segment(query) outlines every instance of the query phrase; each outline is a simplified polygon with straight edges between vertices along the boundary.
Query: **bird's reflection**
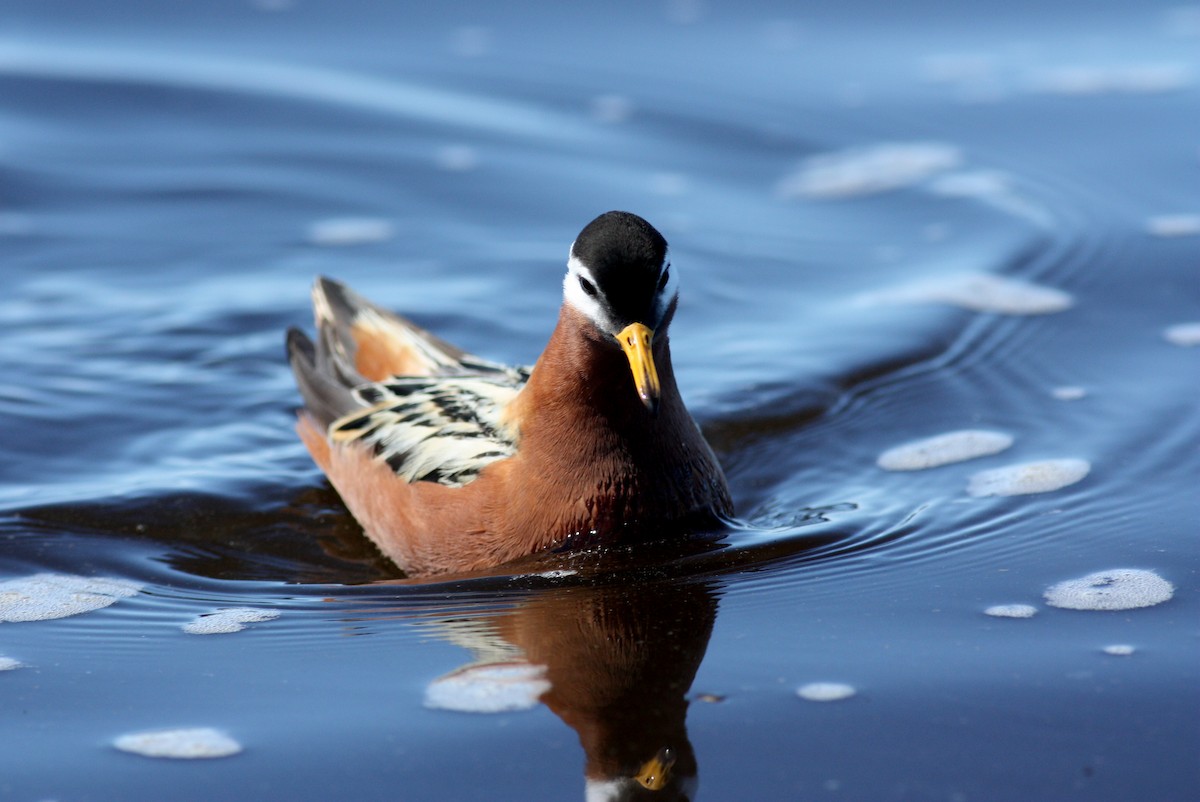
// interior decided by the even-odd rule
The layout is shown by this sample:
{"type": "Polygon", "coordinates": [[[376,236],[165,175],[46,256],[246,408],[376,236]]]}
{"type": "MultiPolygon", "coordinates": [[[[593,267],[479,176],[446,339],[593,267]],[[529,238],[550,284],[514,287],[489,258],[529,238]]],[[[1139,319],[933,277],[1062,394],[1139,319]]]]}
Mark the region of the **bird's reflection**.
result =
{"type": "Polygon", "coordinates": [[[585,752],[586,802],[605,800],[692,800],[698,776],[696,757],[686,732],[687,695],[708,643],[717,611],[716,588],[704,582],[660,581],[636,585],[580,586],[543,591],[504,614],[439,623],[442,636],[472,650],[476,661],[433,682],[428,691],[427,704],[472,710],[510,709],[543,703],[575,731],[585,752]]]}

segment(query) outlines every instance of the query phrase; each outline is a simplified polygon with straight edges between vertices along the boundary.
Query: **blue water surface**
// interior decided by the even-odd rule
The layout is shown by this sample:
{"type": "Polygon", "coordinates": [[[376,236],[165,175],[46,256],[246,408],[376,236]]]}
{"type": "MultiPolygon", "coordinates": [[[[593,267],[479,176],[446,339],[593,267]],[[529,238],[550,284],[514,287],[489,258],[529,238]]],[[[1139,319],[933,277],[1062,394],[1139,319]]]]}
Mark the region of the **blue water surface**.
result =
{"type": "Polygon", "coordinates": [[[141,591],[100,610],[56,620],[0,622],[0,654],[23,665],[0,673],[0,800],[362,799],[1195,800],[1200,783],[1200,542],[1200,352],[1178,326],[1200,322],[1200,7],[1168,3],[836,4],[798,3],[420,4],[254,0],[182,4],[7,0],[0,24],[0,582],[46,573],[125,579],[141,591]],[[683,293],[671,340],[679,385],[728,472],[739,522],[719,538],[538,559],[477,577],[415,582],[374,552],[291,430],[299,399],[283,355],[283,331],[311,323],[308,289],[315,274],[332,275],[476,354],[516,364],[536,360],[556,318],[568,245],[584,223],[609,208],[641,213],[667,236],[683,293]],[[1152,571],[1173,585],[1173,599],[1152,607],[1108,612],[1055,609],[1042,596],[1053,583],[1122,567],[1152,571]],[[928,470],[887,472],[875,460],[900,443],[968,428],[1013,435],[1006,452],[928,470]],[[175,727],[217,727],[245,747],[233,758],[185,761],[127,755],[111,745],[120,734],[175,727]],[[1051,493],[977,498],[966,491],[978,471],[1055,458],[1087,461],[1087,477],[1051,493]],[[241,606],[280,613],[235,633],[200,636],[181,629],[198,616],[241,606]],[[851,685],[851,698],[817,703],[796,693],[813,681],[851,685]],[[462,679],[475,696],[449,711],[436,694],[462,679]],[[995,604],[1036,606],[1028,620],[985,615],[995,604]],[[533,686],[495,679],[511,668],[533,671],[533,686]]]}

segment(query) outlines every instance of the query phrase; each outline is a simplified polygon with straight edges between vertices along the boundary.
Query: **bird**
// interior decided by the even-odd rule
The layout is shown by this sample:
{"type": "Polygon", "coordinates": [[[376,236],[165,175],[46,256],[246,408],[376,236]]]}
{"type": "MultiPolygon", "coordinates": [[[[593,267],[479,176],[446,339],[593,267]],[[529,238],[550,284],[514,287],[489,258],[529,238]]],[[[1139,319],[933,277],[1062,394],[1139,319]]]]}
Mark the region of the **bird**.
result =
{"type": "Polygon", "coordinates": [[[337,281],[319,276],[312,289],[316,340],[294,327],[287,332],[287,357],[304,403],[295,422],[299,436],[367,537],[409,577],[476,572],[550,549],[571,553],[714,531],[732,518],[733,507],[724,471],[682,399],[672,367],[668,331],[678,305],[678,270],[671,264],[667,240],[649,222],[630,212],[610,211],[583,227],[569,249],[560,314],[546,347],[532,367],[511,367],[469,354],[397,314],[378,307],[337,281]]]}

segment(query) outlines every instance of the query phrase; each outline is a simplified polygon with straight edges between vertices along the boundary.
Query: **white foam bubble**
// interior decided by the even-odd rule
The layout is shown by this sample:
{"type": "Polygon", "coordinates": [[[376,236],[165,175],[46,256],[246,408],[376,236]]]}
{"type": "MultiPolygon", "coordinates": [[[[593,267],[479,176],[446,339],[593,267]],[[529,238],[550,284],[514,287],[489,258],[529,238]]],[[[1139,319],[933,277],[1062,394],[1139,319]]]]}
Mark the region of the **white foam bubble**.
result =
{"type": "Polygon", "coordinates": [[[938,142],[910,142],[906,143],[886,143],[815,155],[804,160],[797,170],[783,178],[777,185],[777,193],[784,198],[802,197],[823,199],[844,198],[871,195],[915,185],[938,173],[957,167],[962,161],[960,150],[954,146],[938,142]]]}
{"type": "Polygon", "coordinates": [[[1133,609],[1152,606],[1168,601],[1174,596],[1174,585],[1150,570],[1124,568],[1093,573],[1077,579],[1067,580],[1056,584],[1046,590],[1044,596],[1049,605],[1066,609],[1102,611],[1133,609]]]}
{"type": "Polygon", "coordinates": [[[1005,618],[1016,618],[1020,619],[1033,617],[1037,612],[1037,608],[1031,605],[1025,604],[1003,604],[1001,605],[994,605],[985,609],[984,613],[989,616],[1005,618]]]}
{"type": "Polygon", "coordinates": [[[1053,398],[1064,401],[1071,401],[1080,400],[1086,397],[1088,393],[1085,388],[1076,386],[1062,386],[1053,388],[1050,392],[1053,398]]]}
{"type": "Polygon", "coordinates": [[[203,635],[233,633],[245,629],[247,624],[274,620],[280,616],[280,612],[255,608],[223,608],[210,613],[202,614],[181,627],[184,631],[191,634],[203,635]]]}
{"type": "Polygon", "coordinates": [[[849,684],[834,682],[812,682],[799,687],[796,692],[799,697],[811,701],[827,702],[843,700],[855,696],[857,692],[855,688],[849,684]]]}
{"type": "Polygon", "coordinates": [[[546,667],[538,665],[516,662],[512,663],[492,663],[467,667],[434,680],[426,689],[424,703],[427,708],[478,713],[494,713],[527,710],[537,705],[541,696],[550,689],[551,684],[545,677],[546,667]]]}
{"type": "Polygon", "coordinates": [[[955,172],[940,176],[930,184],[930,190],[936,194],[947,197],[976,198],[987,198],[1012,193],[1012,180],[1008,174],[998,170],[970,170],[972,171],[955,172]]]}
{"type": "Polygon", "coordinates": [[[979,472],[970,478],[967,490],[969,495],[976,497],[1024,495],[1056,491],[1079,482],[1089,474],[1091,466],[1085,459],[1063,458],[1017,464],[979,472]]]}
{"type": "Polygon", "coordinates": [[[1136,650],[1134,646],[1127,644],[1114,644],[1103,647],[1103,653],[1114,656],[1129,656],[1135,653],[1136,650]]]}
{"type": "Polygon", "coordinates": [[[120,750],[148,757],[183,759],[202,759],[232,756],[242,751],[242,746],[227,734],[212,728],[184,728],[141,732],[123,735],[114,740],[113,745],[120,750]]]}
{"type": "Polygon", "coordinates": [[[314,222],[309,226],[308,238],[313,244],[330,247],[348,246],[381,242],[391,239],[394,235],[394,225],[386,219],[364,217],[360,218],[346,217],[348,218],[331,218],[314,222]]]}
{"type": "Polygon", "coordinates": [[[1179,346],[1188,347],[1200,345],[1200,322],[1189,322],[1172,325],[1163,331],[1163,336],[1168,342],[1179,346]]]}
{"type": "Polygon", "coordinates": [[[882,304],[946,304],[974,311],[1016,315],[1033,315],[1054,313],[1069,308],[1074,301],[1070,295],[1059,290],[1015,279],[980,273],[976,274],[960,274],[915,282],[911,284],[859,296],[858,303],[867,305],[882,304]]]}
{"type": "Polygon", "coordinates": [[[1034,201],[1021,195],[1015,190],[1011,176],[1000,170],[976,170],[955,172],[940,176],[931,181],[928,188],[934,194],[946,197],[971,199],[991,206],[1006,213],[1043,227],[1053,225],[1054,219],[1050,212],[1034,201]]]}
{"type": "Polygon", "coordinates": [[[959,430],[899,445],[884,452],[877,459],[877,466],[890,471],[911,471],[925,469],[972,459],[1001,452],[1013,444],[1013,436],[1004,433],[985,430],[959,430]]]}
{"type": "Polygon", "coordinates": [[[0,621],[10,622],[47,620],[67,617],[97,610],[112,605],[120,599],[136,595],[144,587],[139,583],[121,579],[88,577],[64,574],[42,573],[0,582],[0,621]]]}
{"type": "Polygon", "coordinates": [[[1119,66],[1105,66],[1073,65],[1036,71],[1031,78],[1030,85],[1034,91],[1064,95],[1095,95],[1119,93],[1136,94],[1152,94],[1180,90],[1193,84],[1193,73],[1187,64],[1135,64],[1119,66]]]}
{"type": "Polygon", "coordinates": [[[1200,235],[1200,214],[1172,214],[1151,217],[1147,222],[1146,227],[1147,232],[1154,236],[1168,238],[1200,235]]]}
{"type": "Polygon", "coordinates": [[[16,659],[4,656],[0,656],[0,671],[8,671],[17,669],[23,667],[23,663],[16,659]]]}

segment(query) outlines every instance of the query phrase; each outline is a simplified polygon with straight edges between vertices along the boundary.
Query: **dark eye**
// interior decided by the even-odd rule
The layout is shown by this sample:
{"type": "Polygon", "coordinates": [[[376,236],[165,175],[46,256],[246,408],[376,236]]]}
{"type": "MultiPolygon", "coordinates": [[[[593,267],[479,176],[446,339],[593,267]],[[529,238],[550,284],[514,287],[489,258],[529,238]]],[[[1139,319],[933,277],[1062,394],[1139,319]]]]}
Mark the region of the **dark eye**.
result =
{"type": "Polygon", "coordinates": [[[595,297],[597,294],[597,288],[586,278],[580,275],[579,282],[581,287],[588,297],[595,297]]]}
{"type": "Polygon", "coordinates": [[[663,271],[657,288],[659,292],[663,291],[667,285],[669,280],[669,274],[670,264],[663,271]]]}

